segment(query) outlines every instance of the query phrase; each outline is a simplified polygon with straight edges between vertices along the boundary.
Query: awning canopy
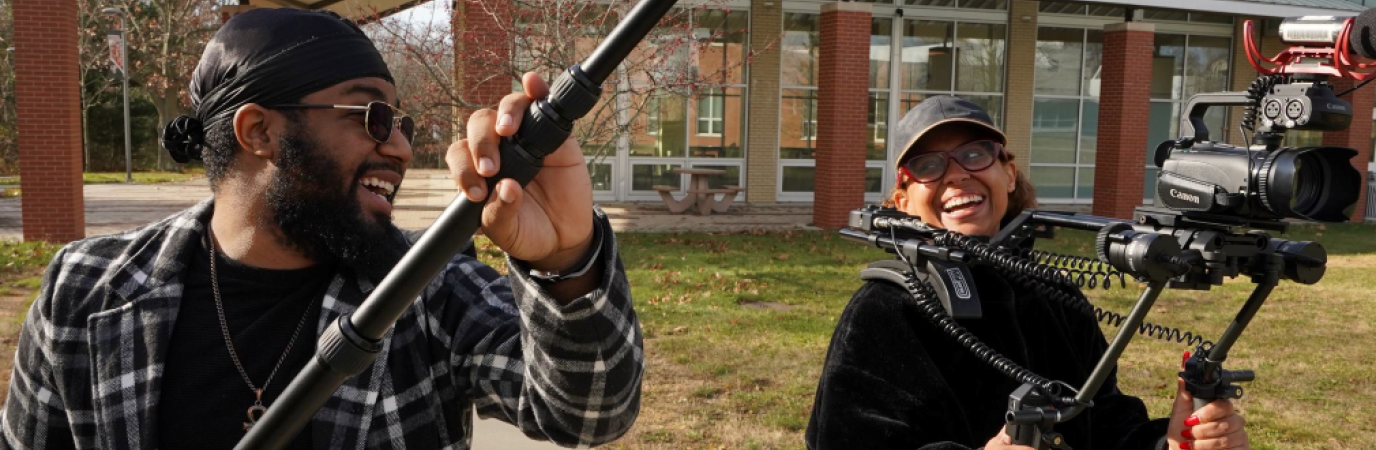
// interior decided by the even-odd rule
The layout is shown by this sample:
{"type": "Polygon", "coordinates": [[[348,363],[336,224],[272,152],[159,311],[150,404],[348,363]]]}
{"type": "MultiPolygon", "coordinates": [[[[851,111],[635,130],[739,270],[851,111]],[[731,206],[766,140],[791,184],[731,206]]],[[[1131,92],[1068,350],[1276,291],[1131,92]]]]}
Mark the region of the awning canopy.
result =
{"type": "Polygon", "coordinates": [[[1117,6],[1170,9],[1221,14],[1274,18],[1306,16],[1354,16],[1368,8],[1346,0],[1074,0],[1080,3],[1088,3],[1117,6]]]}

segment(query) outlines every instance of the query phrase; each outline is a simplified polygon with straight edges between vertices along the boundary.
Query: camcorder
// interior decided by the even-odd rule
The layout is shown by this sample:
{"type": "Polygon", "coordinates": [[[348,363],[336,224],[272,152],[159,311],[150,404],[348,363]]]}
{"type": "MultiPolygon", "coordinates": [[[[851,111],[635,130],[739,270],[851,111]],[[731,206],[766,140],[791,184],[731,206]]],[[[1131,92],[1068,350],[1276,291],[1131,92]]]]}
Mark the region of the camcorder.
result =
{"type": "Polygon", "coordinates": [[[1243,389],[1235,383],[1254,380],[1252,370],[1228,370],[1222,366],[1230,350],[1275,287],[1283,280],[1307,284],[1318,283],[1326,270],[1326,251],[1320,244],[1272,238],[1266,231],[1285,232],[1292,220],[1334,222],[1350,220],[1360,194],[1361,174],[1352,164],[1356,149],[1335,146],[1283,147],[1284,135],[1289,130],[1340,131],[1349,127],[1354,109],[1343,97],[1376,77],[1375,64],[1357,62],[1352,53],[1376,60],[1376,12],[1368,10],[1357,17],[1305,17],[1284,19],[1278,32],[1288,47],[1273,57],[1263,57],[1256,48],[1252,21],[1243,23],[1248,60],[1261,74],[1246,92],[1198,93],[1187,102],[1180,123],[1181,138],[1161,142],[1152,158],[1159,170],[1152,206],[1137,207],[1131,219],[1027,209],[988,240],[935,228],[897,209],[872,206],[852,211],[849,226],[840,234],[895,253],[898,259],[876,262],[860,273],[863,280],[891,282],[907,289],[929,321],[997,371],[1023,385],[1009,395],[1006,431],[1016,444],[1047,450],[1072,448],[1053,428],[1092,407],[1092,401],[1134,334],[1195,347],[1180,374],[1198,409],[1214,399],[1240,399],[1243,389]],[[976,261],[994,266],[1017,290],[1035,292],[1119,328],[1106,351],[1082,386],[1045,378],[993,351],[957,321],[981,317],[977,291],[965,266],[976,261]],[[1166,288],[1207,290],[1237,276],[1247,276],[1257,285],[1217,341],[1206,340],[1204,335],[1145,321],[1158,295],[1166,288]],[[1127,316],[1091,305],[1078,289],[1127,285],[1127,275],[1147,286],[1127,316]],[[1057,254],[1033,249],[1034,240],[1052,238],[1057,227],[1096,232],[1093,257],[1057,254]],[[1204,120],[1208,107],[1239,106],[1245,110],[1239,126],[1247,145],[1235,146],[1214,139],[1204,120]],[[1334,77],[1363,82],[1344,92],[1334,92],[1334,77]]]}
{"type": "Polygon", "coordinates": [[[1329,222],[1348,221],[1360,194],[1353,186],[1359,185],[1362,175],[1350,162],[1359,152],[1346,147],[1281,147],[1286,130],[1340,131],[1349,127],[1353,112],[1351,104],[1336,95],[1328,78],[1349,76],[1361,80],[1362,76],[1344,69],[1352,65],[1345,61],[1346,49],[1351,47],[1352,19],[1332,17],[1286,18],[1278,28],[1282,42],[1292,45],[1275,58],[1264,58],[1257,53],[1250,20],[1243,25],[1249,59],[1262,75],[1246,92],[1198,94],[1187,102],[1180,126],[1182,138],[1163,142],[1157,147],[1153,161],[1160,170],[1155,191],[1156,204],[1198,219],[1217,219],[1227,223],[1240,219],[1256,222],[1296,219],[1329,222]],[[1250,144],[1242,148],[1213,140],[1203,118],[1208,108],[1217,106],[1242,106],[1245,110],[1239,129],[1252,133],[1250,144]]]}

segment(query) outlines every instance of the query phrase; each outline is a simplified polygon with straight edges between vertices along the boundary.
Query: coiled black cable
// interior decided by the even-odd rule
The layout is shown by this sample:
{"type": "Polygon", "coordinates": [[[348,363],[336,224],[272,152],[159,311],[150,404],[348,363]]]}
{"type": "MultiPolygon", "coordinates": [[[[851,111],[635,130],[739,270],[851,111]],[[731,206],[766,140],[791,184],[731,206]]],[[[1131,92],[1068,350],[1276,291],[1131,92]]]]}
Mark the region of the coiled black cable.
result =
{"type": "Polygon", "coordinates": [[[906,282],[904,287],[909,293],[924,316],[936,327],[950,336],[974,356],[1000,373],[1020,383],[1030,384],[1036,387],[1056,404],[1067,405],[1075,403],[1074,396],[1061,396],[1061,387],[1074,391],[1072,387],[1064,383],[1047,379],[1019,365],[991,348],[947,313],[929,283],[917,279],[912,270],[903,275],[906,282]]]}
{"type": "Polygon", "coordinates": [[[1097,259],[1073,255],[1068,255],[1033,249],[1024,249],[1019,252],[1021,256],[1037,263],[1057,267],[1079,287],[1092,289],[1100,287],[1106,290],[1112,286],[1113,278],[1117,278],[1120,288],[1126,288],[1126,274],[1097,259]]]}
{"type": "MultiPolygon", "coordinates": [[[[1126,320],[1126,316],[1103,309],[1090,303],[1073,279],[1053,267],[1027,259],[963,234],[947,231],[936,236],[934,242],[939,245],[962,249],[979,259],[991,263],[996,267],[1004,270],[1005,274],[1016,288],[1033,292],[1040,296],[1053,299],[1067,307],[1091,315],[1100,322],[1119,327],[1126,320]],[[1054,282],[1059,286],[1054,286],[1046,281],[1054,282]]],[[[1173,341],[1195,347],[1202,344],[1212,348],[1213,343],[1203,338],[1201,334],[1144,321],[1138,328],[1138,334],[1167,342],[1173,341]]]]}

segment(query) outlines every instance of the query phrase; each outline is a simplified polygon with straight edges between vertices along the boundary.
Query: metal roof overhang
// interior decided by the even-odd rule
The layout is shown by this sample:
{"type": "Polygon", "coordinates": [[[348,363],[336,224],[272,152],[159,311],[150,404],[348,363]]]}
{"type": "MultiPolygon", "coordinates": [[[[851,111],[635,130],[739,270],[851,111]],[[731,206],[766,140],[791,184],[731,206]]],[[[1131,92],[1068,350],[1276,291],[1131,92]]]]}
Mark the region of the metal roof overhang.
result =
{"type": "Polygon", "coordinates": [[[1118,6],[1167,9],[1257,17],[1278,18],[1304,16],[1355,16],[1367,8],[1359,5],[1341,0],[1278,0],[1274,1],[1220,0],[1071,0],[1077,3],[1085,3],[1118,6]]]}
{"type": "Polygon", "coordinates": [[[263,7],[285,7],[310,10],[330,10],[357,22],[368,22],[397,13],[429,0],[246,0],[238,0],[240,5],[263,7]]]}

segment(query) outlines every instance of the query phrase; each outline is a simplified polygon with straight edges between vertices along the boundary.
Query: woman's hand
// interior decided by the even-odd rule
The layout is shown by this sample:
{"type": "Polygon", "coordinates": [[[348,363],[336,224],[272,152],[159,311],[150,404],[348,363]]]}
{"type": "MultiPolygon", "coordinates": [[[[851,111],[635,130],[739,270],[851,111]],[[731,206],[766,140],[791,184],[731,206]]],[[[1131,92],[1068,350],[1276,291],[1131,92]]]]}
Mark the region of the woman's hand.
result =
{"type": "Polygon", "coordinates": [[[1035,448],[1021,445],[1015,445],[1012,443],[1012,439],[1007,433],[1006,428],[1001,428],[999,434],[989,440],[983,448],[983,450],[1036,450],[1035,448]]]}
{"type": "Polygon", "coordinates": [[[1216,400],[1197,410],[1193,410],[1193,397],[1184,387],[1184,381],[1178,378],[1178,390],[1169,421],[1167,436],[1169,450],[1183,449],[1188,450],[1250,449],[1249,439],[1244,429],[1245,419],[1236,413],[1231,401],[1224,399],[1216,400]]]}

